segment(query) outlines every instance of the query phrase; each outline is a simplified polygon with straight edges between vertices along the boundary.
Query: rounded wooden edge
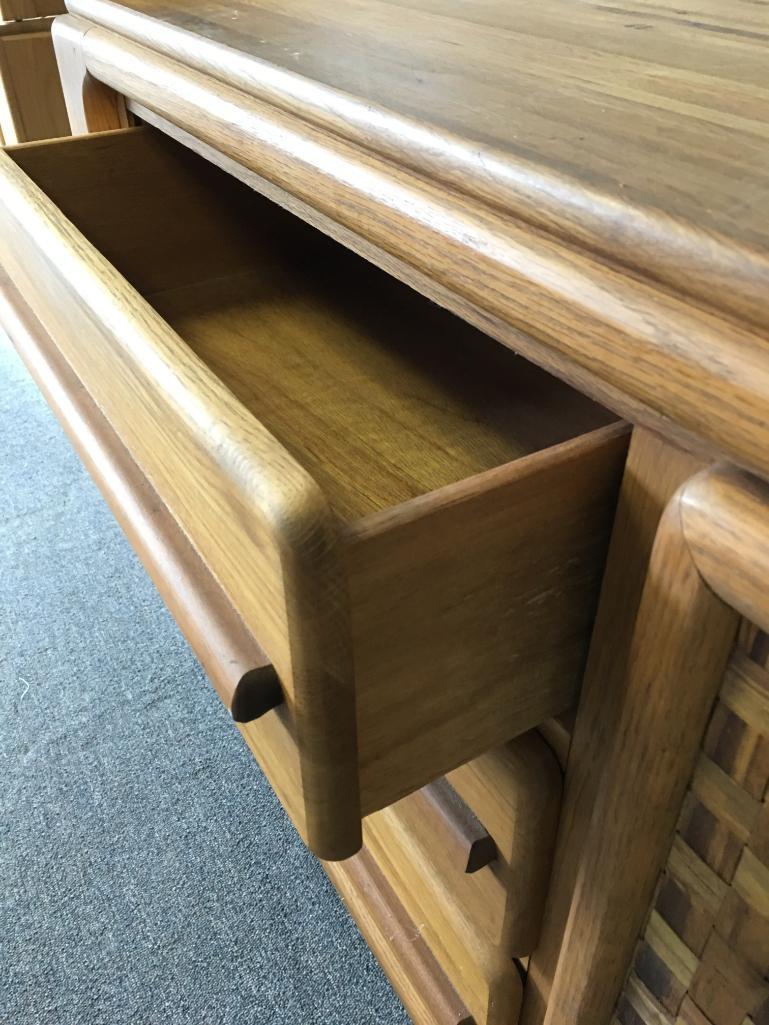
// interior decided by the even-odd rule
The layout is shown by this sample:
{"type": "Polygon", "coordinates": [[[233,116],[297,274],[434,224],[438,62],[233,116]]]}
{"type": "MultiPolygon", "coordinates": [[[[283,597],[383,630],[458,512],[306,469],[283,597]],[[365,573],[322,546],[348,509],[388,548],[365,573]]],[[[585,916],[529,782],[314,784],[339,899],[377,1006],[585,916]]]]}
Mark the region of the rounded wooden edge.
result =
{"type": "Polygon", "coordinates": [[[769,483],[729,464],[718,464],[697,474],[680,492],[680,505],[683,529],[697,567],[708,586],[726,603],[765,631],[769,629],[769,483]]]}
{"type": "MultiPolygon", "coordinates": [[[[257,422],[142,296],[101,255],[8,154],[0,153],[1,210],[26,248],[42,255],[77,300],[85,296],[94,315],[114,337],[129,322],[131,344],[128,359],[138,375],[154,383],[161,364],[177,391],[166,396],[169,406],[203,447],[210,424],[215,424],[215,457],[241,507],[260,520],[278,556],[284,593],[291,679],[284,691],[299,751],[306,815],[306,842],[317,855],[330,860],[350,857],[362,844],[353,663],[342,543],[338,526],[317,483],[265,427],[257,422]],[[199,402],[179,394],[179,383],[186,372],[194,379],[199,402]]],[[[231,599],[249,630],[259,639],[259,624],[251,623],[232,595],[231,599]]],[[[9,237],[7,251],[15,244],[9,237]]]]}
{"type": "Polygon", "coordinates": [[[585,251],[597,251],[610,260],[668,284],[705,302],[762,325],[769,314],[765,296],[769,262],[764,254],[669,215],[623,201],[589,183],[521,156],[491,147],[320,82],[152,16],[102,0],[69,0],[69,10],[95,25],[114,32],[251,96],[392,162],[544,230],[585,251]]]}

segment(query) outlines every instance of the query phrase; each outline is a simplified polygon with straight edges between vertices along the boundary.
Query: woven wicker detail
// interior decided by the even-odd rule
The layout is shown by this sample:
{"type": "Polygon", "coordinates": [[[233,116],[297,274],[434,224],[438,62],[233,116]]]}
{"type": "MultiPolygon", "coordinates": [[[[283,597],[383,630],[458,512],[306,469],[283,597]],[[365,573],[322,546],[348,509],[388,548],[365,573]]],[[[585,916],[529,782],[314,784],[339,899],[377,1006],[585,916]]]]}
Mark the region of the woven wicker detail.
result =
{"type": "Polygon", "coordinates": [[[744,623],[738,644],[727,669],[680,816],[677,831],[631,971],[616,1010],[613,1025],[769,1025],[769,668],[769,638],[744,623]]]}

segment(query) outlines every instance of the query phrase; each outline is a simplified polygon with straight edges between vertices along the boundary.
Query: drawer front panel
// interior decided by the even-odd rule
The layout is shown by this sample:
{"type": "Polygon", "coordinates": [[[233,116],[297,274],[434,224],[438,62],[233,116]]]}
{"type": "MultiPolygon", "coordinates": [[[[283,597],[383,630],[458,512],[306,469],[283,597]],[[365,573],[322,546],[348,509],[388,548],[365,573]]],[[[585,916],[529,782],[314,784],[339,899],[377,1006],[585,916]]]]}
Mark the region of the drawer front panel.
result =
{"type": "Polygon", "coordinates": [[[355,849],[359,841],[354,705],[344,584],[337,554],[336,531],[324,500],[311,478],[210,372],[142,298],[89,243],[10,158],[3,153],[0,168],[0,261],[151,483],[206,562],[272,660],[284,686],[295,741],[307,762],[302,774],[303,812],[297,823],[314,850],[330,859],[355,849]]]}
{"type": "MultiPolygon", "coordinates": [[[[163,134],[145,127],[15,148],[0,157],[0,261],[148,488],[157,496],[193,566],[180,569],[192,581],[198,565],[267,657],[244,675],[273,680],[272,697],[255,703],[243,732],[309,846],[327,861],[350,856],[361,842],[361,816],[376,811],[570,707],[576,698],[627,440],[627,429],[605,410],[403,286],[163,134]],[[275,673],[284,701],[275,709],[275,673]]],[[[172,584],[168,604],[183,621],[189,612],[172,584]]],[[[216,621],[216,596],[209,615],[198,600],[196,617],[216,621]]]]}

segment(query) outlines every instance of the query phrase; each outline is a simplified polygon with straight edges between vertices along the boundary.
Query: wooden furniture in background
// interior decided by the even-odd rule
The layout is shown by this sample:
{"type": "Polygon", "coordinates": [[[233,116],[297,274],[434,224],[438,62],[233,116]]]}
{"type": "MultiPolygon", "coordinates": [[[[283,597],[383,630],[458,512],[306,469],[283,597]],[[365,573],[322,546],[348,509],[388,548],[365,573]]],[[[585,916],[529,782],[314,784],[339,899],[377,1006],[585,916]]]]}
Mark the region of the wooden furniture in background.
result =
{"type": "Polygon", "coordinates": [[[0,141],[7,145],[70,135],[70,128],[51,37],[52,17],[36,17],[36,14],[55,14],[64,7],[58,4],[12,4],[0,3],[0,18],[7,20],[0,21],[0,141]],[[9,20],[26,17],[33,20],[9,20]]]}
{"type": "MultiPolygon", "coordinates": [[[[766,91],[767,8],[740,0],[725,7],[699,0],[684,12],[646,1],[612,4],[410,0],[396,8],[379,0],[341,0],[331,8],[311,0],[259,0],[191,6],[181,0],[70,0],[54,31],[73,131],[118,129],[136,116],[482,331],[457,345],[482,374],[490,336],[598,400],[635,425],[580,706],[538,725],[565,767],[564,801],[544,921],[539,917],[551,859],[543,832],[527,832],[511,811],[537,788],[506,790],[497,748],[450,773],[450,782],[494,841],[499,857],[471,875],[458,870],[455,843],[470,827],[456,818],[442,873],[445,900],[430,905],[424,940],[404,944],[428,900],[448,805],[436,818],[430,795],[414,793],[364,821],[367,846],[353,861],[327,867],[418,1023],[513,1017],[519,993],[491,933],[473,926],[482,896],[451,926],[449,910],[501,868],[512,829],[535,870],[524,959],[523,1025],[607,1025],[630,962],[725,659],[738,610],[759,622],[763,580],[739,555],[754,512],[750,479],[711,472],[687,492],[663,513],[679,485],[718,457],[769,477],[769,164],[766,91]],[[463,929],[472,957],[460,965],[463,929]],[[399,850],[414,852],[409,876],[399,850]]],[[[336,615],[315,624],[310,647],[333,686],[307,692],[303,777],[289,731],[265,736],[286,708],[241,726],[300,825],[312,806],[318,849],[344,851],[357,836],[356,799],[369,812],[430,777],[415,772],[418,730],[450,713],[445,745],[469,729],[455,764],[498,736],[487,716],[519,692],[514,661],[494,663],[494,653],[523,651],[528,668],[561,642],[553,633],[536,647],[506,606],[518,563],[494,601],[469,618],[468,649],[479,655],[456,686],[452,667],[462,648],[450,630],[446,648],[426,627],[392,556],[407,552],[415,581],[441,552],[440,535],[468,551],[494,574],[506,563],[503,553],[490,554],[464,471],[445,484],[463,503],[441,504],[432,479],[407,496],[385,497],[379,467],[410,468],[414,456],[397,432],[387,453],[372,445],[360,463],[372,477],[374,510],[353,507],[373,494],[366,486],[352,497],[335,458],[309,444],[270,423],[286,453],[290,480],[308,468],[343,524],[341,570],[323,530],[319,548],[333,557],[305,604],[336,615]],[[360,649],[381,656],[407,724],[415,694],[426,705],[403,758],[370,762],[364,711],[349,712],[360,649]],[[383,601],[370,624],[386,623],[394,633],[360,647],[354,623],[368,599],[355,574],[383,601]],[[329,714],[343,723],[336,776],[322,741],[329,714]],[[424,687],[414,651],[445,660],[431,687],[424,687]],[[410,507],[423,518],[399,523],[388,510],[410,507]],[[378,535],[350,529],[373,516],[378,535]]],[[[246,345],[220,340],[256,323],[252,292],[234,282],[245,263],[232,235],[210,224],[211,255],[187,245],[182,259],[149,258],[148,236],[96,201],[106,227],[87,242],[6,162],[2,174],[20,213],[4,215],[41,280],[36,284],[5,245],[3,262],[65,355],[103,400],[93,362],[97,356],[121,386],[135,379],[137,349],[152,359],[138,392],[154,417],[159,407],[156,369],[205,396],[204,413],[246,409],[238,424],[250,439],[266,408],[246,345]],[[151,276],[164,264],[179,286],[153,292],[151,276]],[[45,252],[55,240],[69,275],[66,284],[45,252]],[[132,278],[128,247],[109,249],[122,230],[137,246],[132,278]],[[209,280],[196,306],[181,286],[209,280]],[[218,259],[223,281],[209,277],[218,259]]],[[[235,567],[215,531],[195,529],[201,494],[169,490],[161,464],[117,399],[109,414],[124,445],[210,566],[232,607],[254,628],[286,685],[273,645],[286,621],[247,585],[260,565],[247,529],[262,498],[233,487],[231,467],[252,468],[248,451],[219,449],[206,495],[235,497],[221,522],[237,531],[247,560],[235,567]]],[[[549,546],[531,531],[535,518],[573,492],[540,476],[555,450],[537,441],[512,467],[533,466],[536,487],[518,541],[540,554],[549,546]]],[[[343,363],[371,350],[373,315],[360,335],[360,306],[339,261],[331,288],[333,322],[350,341],[343,363]]],[[[462,458],[491,454],[475,412],[460,431],[462,458]]],[[[292,368],[269,376],[274,415],[293,401],[292,368]]],[[[455,595],[442,609],[460,610],[470,581],[435,575],[436,592],[455,595]]],[[[163,226],[163,200],[135,184],[125,208],[153,209],[163,226]]],[[[587,486],[584,433],[571,441],[576,492],[587,486]]],[[[500,539],[513,532],[513,503],[494,487],[500,539]]],[[[404,292],[376,309],[389,325],[416,301],[404,292]]],[[[500,407],[521,413],[517,383],[499,374],[500,407]]],[[[451,378],[455,402],[467,386],[482,406],[489,404],[465,369],[451,378]]],[[[94,165],[119,146],[105,135],[101,146],[72,149],[94,165]]],[[[63,188],[55,197],[80,228],[82,214],[63,188]]],[[[443,360],[433,355],[424,364],[445,389],[443,360]]],[[[266,309],[275,276],[262,256],[266,309]]],[[[558,583],[538,596],[560,610],[558,583]]],[[[30,164],[54,162],[42,152],[14,158],[30,164]]],[[[450,762],[430,752],[424,759],[442,773],[450,762]]],[[[309,334],[318,345],[322,318],[313,318],[309,334]]],[[[430,416],[443,423],[445,395],[430,416]]],[[[514,470],[509,495],[523,496],[514,470]]],[[[441,437],[419,435],[441,453],[441,437]]],[[[309,288],[320,273],[310,257],[309,288]]],[[[554,414],[545,401],[539,427],[554,414]]]]}
{"type": "Polygon", "coordinates": [[[0,21],[14,21],[41,18],[65,13],[66,7],[64,0],[0,0],[0,21]]]}

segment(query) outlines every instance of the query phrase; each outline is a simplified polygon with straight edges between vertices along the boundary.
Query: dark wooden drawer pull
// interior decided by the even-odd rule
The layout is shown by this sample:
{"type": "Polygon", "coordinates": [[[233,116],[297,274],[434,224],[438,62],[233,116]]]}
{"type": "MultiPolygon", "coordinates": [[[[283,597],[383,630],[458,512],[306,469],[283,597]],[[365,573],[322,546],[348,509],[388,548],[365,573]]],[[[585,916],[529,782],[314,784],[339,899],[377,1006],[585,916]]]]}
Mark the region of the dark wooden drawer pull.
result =
{"type": "Polygon", "coordinates": [[[284,697],[278,676],[272,664],[251,669],[240,678],[232,696],[230,711],[233,719],[240,723],[251,722],[282,704],[284,697]]]}
{"type": "Polygon", "coordinates": [[[450,784],[443,778],[421,789],[419,796],[429,804],[441,827],[440,841],[450,849],[454,860],[464,873],[473,873],[484,867],[497,858],[497,848],[494,840],[466,803],[462,800],[450,784]]]}

